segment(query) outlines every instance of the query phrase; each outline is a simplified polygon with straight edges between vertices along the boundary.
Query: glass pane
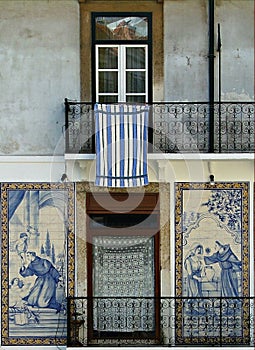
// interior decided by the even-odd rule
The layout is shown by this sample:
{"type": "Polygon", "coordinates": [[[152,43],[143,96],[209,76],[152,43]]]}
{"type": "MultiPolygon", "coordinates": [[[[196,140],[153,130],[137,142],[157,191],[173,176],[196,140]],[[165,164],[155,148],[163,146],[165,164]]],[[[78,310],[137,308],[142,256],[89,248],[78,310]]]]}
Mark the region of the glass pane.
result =
{"type": "Polygon", "coordinates": [[[108,96],[110,95],[100,95],[99,97],[99,101],[97,102],[102,103],[118,103],[118,95],[110,96],[112,95],[108,96]]]}
{"type": "Polygon", "coordinates": [[[117,69],[118,67],[118,48],[116,47],[110,47],[104,48],[100,47],[99,50],[99,69],[117,69]]]}
{"type": "Polygon", "coordinates": [[[146,99],[145,95],[141,96],[133,95],[129,96],[126,96],[126,102],[129,103],[146,103],[145,97],[146,99]]]}
{"type": "Polygon", "coordinates": [[[99,72],[99,93],[117,93],[118,91],[118,73],[116,72],[99,72]]]}
{"type": "Polygon", "coordinates": [[[96,24],[95,29],[96,27],[96,40],[148,40],[148,17],[125,17],[121,16],[115,17],[110,17],[98,16],[95,20],[96,24]]]}
{"type": "Polygon", "coordinates": [[[145,92],[145,72],[140,72],[134,71],[136,72],[127,72],[126,77],[127,77],[126,90],[127,93],[138,93],[145,92]]]}
{"type": "Polygon", "coordinates": [[[126,48],[126,68],[129,69],[145,69],[145,48],[137,47],[133,47],[131,48],[126,48]]]}

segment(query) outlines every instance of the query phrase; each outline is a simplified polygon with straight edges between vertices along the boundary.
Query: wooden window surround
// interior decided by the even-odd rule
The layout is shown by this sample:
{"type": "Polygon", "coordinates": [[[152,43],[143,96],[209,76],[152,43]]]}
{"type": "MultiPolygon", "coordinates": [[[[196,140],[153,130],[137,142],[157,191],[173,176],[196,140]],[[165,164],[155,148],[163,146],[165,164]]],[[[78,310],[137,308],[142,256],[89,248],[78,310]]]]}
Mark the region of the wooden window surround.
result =
{"type": "MultiPolygon", "coordinates": [[[[153,90],[153,86],[158,86],[161,82],[163,78],[163,5],[162,1],[153,1],[149,0],[145,1],[139,1],[113,0],[109,1],[105,0],[80,0],[80,26],[81,48],[81,100],[95,102],[94,99],[96,98],[95,85],[92,90],[92,85],[94,85],[93,76],[95,73],[94,60],[92,56],[94,56],[92,32],[93,34],[92,25],[92,13],[112,14],[116,14],[127,13],[132,16],[137,16],[137,14],[146,13],[151,14],[152,18],[152,24],[153,32],[151,36],[151,50],[149,50],[148,63],[148,67],[151,71],[148,76],[148,100],[149,104],[153,100],[157,101],[162,99],[162,97],[157,95],[157,91],[155,96],[152,96],[153,90]],[[116,8],[118,12],[116,13],[116,8]]],[[[141,43],[141,39],[137,44],[141,43]]]]}

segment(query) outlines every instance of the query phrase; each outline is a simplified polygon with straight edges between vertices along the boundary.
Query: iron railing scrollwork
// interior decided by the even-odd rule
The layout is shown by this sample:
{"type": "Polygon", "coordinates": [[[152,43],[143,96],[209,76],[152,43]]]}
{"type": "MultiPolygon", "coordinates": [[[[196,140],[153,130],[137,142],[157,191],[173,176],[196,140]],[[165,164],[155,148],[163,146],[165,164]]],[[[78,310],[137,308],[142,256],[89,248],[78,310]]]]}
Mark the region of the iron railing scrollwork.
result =
{"type": "Polygon", "coordinates": [[[172,347],[179,346],[195,346],[206,347],[210,346],[227,347],[233,347],[237,346],[254,347],[254,297],[225,298],[221,297],[201,297],[197,298],[179,297],[163,297],[159,298],[145,297],[93,297],[69,297],[67,311],[68,326],[67,345],[84,347],[91,346],[164,346],[172,347]]]}
{"type": "Polygon", "coordinates": [[[93,111],[93,107],[91,103],[86,103],[70,101],[65,98],[65,129],[66,153],[94,153],[94,128],[93,111]]]}
{"type": "MultiPolygon", "coordinates": [[[[254,102],[221,102],[210,105],[206,102],[156,102],[151,105],[149,141],[149,152],[158,153],[196,153],[194,152],[206,153],[210,152],[217,153],[250,153],[254,152],[254,102]],[[213,129],[210,122],[213,108],[213,129]],[[213,137],[209,137],[211,132],[214,132],[213,137]]],[[[95,149],[94,141],[94,128],[93,107],[92,103],[72,101],[65,99],[65,121],[66,153],[94,153],[95,149]]]]}

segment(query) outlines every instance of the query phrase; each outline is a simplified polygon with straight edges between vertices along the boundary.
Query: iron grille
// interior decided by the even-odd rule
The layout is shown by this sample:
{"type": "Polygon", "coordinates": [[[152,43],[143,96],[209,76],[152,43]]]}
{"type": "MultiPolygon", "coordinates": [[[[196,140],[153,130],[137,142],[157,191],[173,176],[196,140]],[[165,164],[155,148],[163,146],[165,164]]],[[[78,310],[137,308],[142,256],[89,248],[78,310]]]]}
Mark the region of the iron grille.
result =
{"type": "Polygon", "coordinates": [[[190,298],[186,297],[163,297],[159,298],[145,297],[111,297],[105,298],[69,297],[67,310],[68,322],[68,346],[148,346],[197,346],[206,347],[210,346],[229,347],[239,346],[246,347],[254,346],[254,297],[225,298],[219,297],[190,298]]]}
{"type": "MultiPolygon", "coordinates": [[[[210,104],[206,102],[156,102],[151,105],[150,114],[149,139],[149,152],[154,153],[222,153],[250,153],[254,152],[254,102],[225,102],[210,104]]],[[[95,148],[93,108],[93,103],[71,101],[67,99],[65,101],[65,121],[66,153],[95,153],[95,148]]]]}

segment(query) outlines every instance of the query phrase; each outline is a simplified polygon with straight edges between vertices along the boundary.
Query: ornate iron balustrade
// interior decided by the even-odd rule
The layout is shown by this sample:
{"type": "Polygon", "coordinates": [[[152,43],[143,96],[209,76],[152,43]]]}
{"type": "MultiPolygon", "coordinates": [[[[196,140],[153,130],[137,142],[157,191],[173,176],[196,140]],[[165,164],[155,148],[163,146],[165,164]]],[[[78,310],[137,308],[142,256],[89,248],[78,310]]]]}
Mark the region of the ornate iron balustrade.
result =
{"type": "Polygon", "coordinates": [[[226,347],[231,346],[254,347],[254,297],[227,298],[217,297],[190,298],[186,297],[163,297],[159,298],[141,297],[112,297],[105,298],[69,297],[67,305],[67,317],[68,323],[67,346],[152,346],[197,346],[204,347],[213,346],[226,347]]]}
{"type": "MultiPolygon", "coordinates": [[[[214,103],[212,106],[205,102],[161,102],[151,104],[149,139],[149,152],[158,153],[192,153],[197,152],[206,153],[210,152],[219,153],[249,153],[254,152],[254,102],[228,102],[214,103]]],[[[65,119],[66,139],[66,153],[94,153],[94,131],[93,108],[92,103],[70,101],[65,99],[65,119]]]]}

